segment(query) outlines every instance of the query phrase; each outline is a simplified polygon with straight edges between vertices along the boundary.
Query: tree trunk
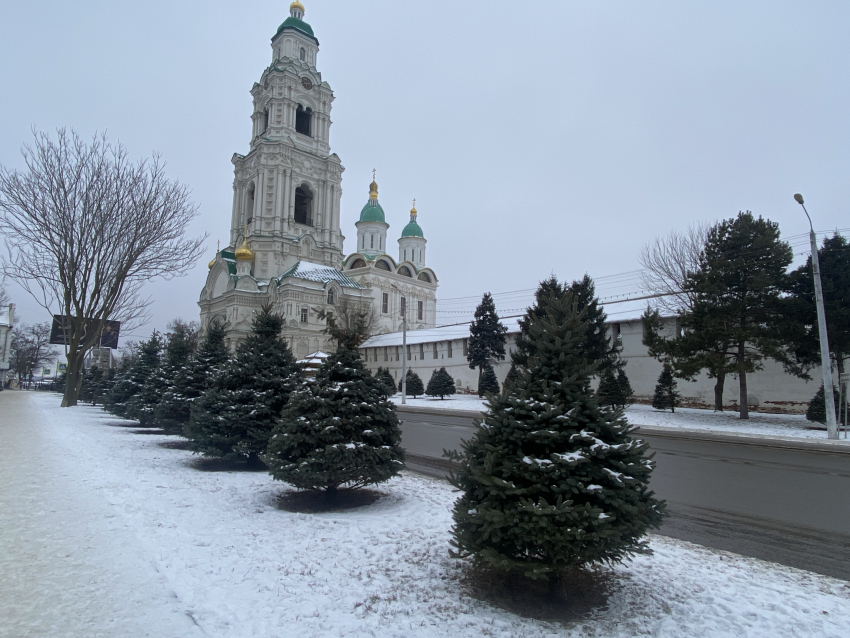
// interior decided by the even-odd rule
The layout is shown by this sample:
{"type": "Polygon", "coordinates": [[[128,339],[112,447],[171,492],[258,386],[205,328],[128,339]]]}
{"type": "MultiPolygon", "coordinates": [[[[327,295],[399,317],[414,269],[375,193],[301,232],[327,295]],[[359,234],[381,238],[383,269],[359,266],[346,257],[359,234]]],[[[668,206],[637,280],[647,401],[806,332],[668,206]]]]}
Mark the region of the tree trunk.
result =
{"type": "Polygon", "coordinates": [[[716,383],[714,389],[714,402],[715,404],[714,409],[719,412],[723,412],[723,398],[725,383],[725,373],[721,373],[716,376],[716,383]]]}
{"type": "Polygon", "coordinates": [[[748,401],[747,380],[745,364],[745,344],[743,340],[738,343],[738,367],[740,402],[740,419],[745,420],[749,419],[748,401]]]}
{"type": "Polygon", "coordinates": [[[483,365],[479,365],[478,368],[479,372],[478,381],[478,386],[477,390],[479,398],[483,396],[481,392],[481,379],[482,375],[483,365]]]}
{"type": "Polygon", "coordinates": [[[84,358],[82,353],[78,350],[72,350],[68,354],[67,358],[68,362],[67,367],[65,388],[61,407],[72,407],[77,405],[77,400],[81,387],[83,379],[83,368],[84,358]]]}

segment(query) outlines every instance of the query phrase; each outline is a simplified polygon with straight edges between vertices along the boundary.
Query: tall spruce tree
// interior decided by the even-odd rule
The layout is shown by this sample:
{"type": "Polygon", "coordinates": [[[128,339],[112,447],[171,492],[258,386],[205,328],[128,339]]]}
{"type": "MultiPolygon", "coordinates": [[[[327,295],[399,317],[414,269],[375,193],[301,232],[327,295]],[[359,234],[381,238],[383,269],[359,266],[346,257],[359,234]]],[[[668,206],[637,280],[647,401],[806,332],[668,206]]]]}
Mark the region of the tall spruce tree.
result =
{"type": "Polygon", "coordinates": [[[203,341],[198,348],[196,353],[176,376],[174,382],[164,394],[156,409],[156,416],[159,423],[165,427],[182,429],[189,423],[192,404],[209,388],[213,378],[227,360],[228,356],[224,340],[226,332],[222,322],[214,321],[208,325],[203,341]]]}
{"type": "MultiPolygon", "coordinates": [[[[425,393],[425,388],[422,380],[420,376],[412,370],[408,369],[406,377],[406,387],[407,395],[415,398],[425,393]]],[[[402,392],[402,384],[400,380],[397,391],[402,392]]]]}
{"type": "Polygon", "coordinates": [[[272,430],[292,391],[301,383],[301,373],[289,348],[281,336],[282,320],[267,304],[255,315],[251,331],[246,340],[238,346],[234,357],[227,361],[206,391],[192,406],[190,422],[184,431],[194,451],[207,456],[247,460],[250,465],[259,465],[259,456],[265,453],[272,430]]]}
{"type": "Polygon", "coordinates": [[[619,410],[600,409],[589,384],[597,362],[587,360],[584,347],[589,324],[584,313],[579,313],[571,295],[544,296],[527,316],[525,337],[533,346],[525,364],[516,367],[516,381],[488,402],[488,410],[472,439],[464,443],[460,470],[452,482],[463,492],[454,507],[453,556],[471,557],[478,563],[536,578],[558,578],[565,569],[590,563],[615,563],[633,554],[649,552],[644,535],[663,521],[664,504],[655,499],[648,485],[653,464],[647,457],[648,444],[630,437],[631,429],[619,410]]]}
{"type": "Polygon", "coordinates": [[[499,321],[492,295],[488,292],[483,295],[482,300],[476,308],[474,319],[470,326],[470,336],[468,340],[468,353],[467,358],[470,368],[479,370],[479,397],[483,395],[481,387],[481,378],[486,367],[506,358],[505,347],[507,328],[499,321]]]}
{"type": "MultiPolygon", "coordinates": [[[[580,340],[579,349],[588,361],[596,362],[594,374],[600,375],[608,368],[619,368],[623,363],[619,356],[623,346],[617,341],[609,339],[606,323],[607,317],[595,293],[595,286],[592,279],[586,274],[581,280],[575,280],[569,285],[561,284],[554,275],[541,282],[535,294],[535,305],[529,308],[523,318],[519,320],[520,333],[516,336],[516,347],[511,355],[512,369],[526,364],[527,360],[533,354],[535,345],[528,337],[529,326],[533,318],[540,318],[546,310],[546,300],[569,297],[579,312],[583,312],[586,319],[586,332],[580,340]]],[[[510,372],[507,382],[514,377],[510,372]]]]}
{"type": "Polygon", "coordinates": [[[452,395],[456,393],[456,387],[454,381],[449,373],[443,367],[438,370],[434,370],[425,391],[428,396],[439,396],[441,400],[448,396],[452,395]]]}
{"type": "Polygon", "coordinates": [[[695,326],[709,334],[728,339],[734,361],[734,372],[739,378],[740,419],[749,419],[747,374],[763,368],[763,359],[770,358],[782,363],[787,372],[806,378],[805,370],[795,360],[787,345],[781,337],[786,319],[783,314],[782,296],[787,287],[786,270],[794,256],[789,245],[781,240],[778,224],[762,218],[756,218],[748,211],[715,225],[709,232],[698,271],[689,275],[685,288],[696,297],[690,314],[695,326]]]}
{"type": "Polygon", "coordinates": [[[150,413],[144,408],[151,399],[144,391],[146,382],[157,370],[160,364],[160,359],[162,348],[162,338],[159,332],[154,331],[150,339],[139,344],[136,357],[113,386],[104,404],[107,411],[125,418],[139,420],[142,425],[147,425],[151,418],[150,413]]]}
{"type": "Polygon", "coordinates": [[[275,479],[287,482],[301,489],[322,489],[332,498],[340,487],[358,488],[388,480],[403,468],[404,452],[400,445],[401,433],[394,405],[388,400],[381,380],[371,376],[364,367],[357,348],[362,338],[365,325],[355,324],[354,328],[338,327],[330,316],[327,330],[337,342],[336,352],[327,358],[317,370],[315,381],[306,383],[292,393],[275,428],[268,450],[269,471],[275,479]]]}
{"type": "Polygon", "coordinates": [[[670,409],[672,413],[681,403],[681,396],[678,392],[672,369],[669,365],[665,364],[657,382],[652,402],[652,407],[659,410],[665,410],[670,409]]]}

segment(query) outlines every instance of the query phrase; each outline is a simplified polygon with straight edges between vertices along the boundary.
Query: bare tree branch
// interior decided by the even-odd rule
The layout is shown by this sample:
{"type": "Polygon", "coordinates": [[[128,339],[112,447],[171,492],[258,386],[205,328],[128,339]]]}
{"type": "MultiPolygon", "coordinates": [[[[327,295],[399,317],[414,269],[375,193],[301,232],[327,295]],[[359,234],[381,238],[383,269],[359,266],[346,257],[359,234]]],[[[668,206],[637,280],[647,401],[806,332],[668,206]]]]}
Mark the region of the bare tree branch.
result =
{"type": "Polygon", "coordinates": [[[641,276],[644,288],[655,294],[666,295],[655,300],[659,309],[675,314],[683,310],[691,309],[693,305],[693,293],[686,292],[684,285],[689,272],[695,272],[699,266],[699,259],[709,231],[713,224],[705,222],[694,222],[684,231],[674,231],[665,237],[657,237],[643,247],[638,259],[644,270],[641,276]]]}
{"type": "Polygon", "coordinates": [[[147,322],[150,299],[140,294],[145,283],[157,277],[167,279],[184,275],[197,260],[205,237],[185,238],[187,226],[198,213],[186,186],[166,178],[160,155],[133,164],[122,144],[111,145],[104,134],[95,135],[88,144],[75,133],[60,129],[54,142],[47,134],[33,130],[35,141],[22,149],[26,170],[18,171],[0,167],[0,227],[9,257],[2,269],[5,275],[22,285],[46,310],[75,319],[68,349],[68,380],[63,405],[76,405],[84,356],[96,345],[106,320],[121,321],[125,333],[147,322]]]}

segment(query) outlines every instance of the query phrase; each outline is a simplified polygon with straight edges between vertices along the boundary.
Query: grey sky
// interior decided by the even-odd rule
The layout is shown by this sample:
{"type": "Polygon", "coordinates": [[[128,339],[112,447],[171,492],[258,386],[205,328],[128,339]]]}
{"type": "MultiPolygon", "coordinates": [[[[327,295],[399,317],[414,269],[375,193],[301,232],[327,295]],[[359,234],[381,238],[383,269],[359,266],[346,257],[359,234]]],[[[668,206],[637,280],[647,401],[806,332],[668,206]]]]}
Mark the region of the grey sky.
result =
{"type": "MultiPolygon", "coordinates": [[[[808,231],[807,222],[791,195],[802,191],[819,230],[848,226],[850,127],[850,4],[843,2],[452,2],[415,2],[302,0],[321,46],[318,67],[335,92],[331,144],[345,165],[342,226],[349,252],[374,167],[394,246],[415,196],[428,247],[428,261],[440,279],[440,299],[532,288],[552,271],[564,279],[636,271],[638,251],[645,242],[693,220],[726,218],[745,208],[779,222],[785,237],[808,231]]],[[[169,164],[169,175],[190,185],[202,211],[194,231],[211,233],[207,253],[188,278],[150,285],[157,329],[176,316],[197,319],[196,301],[218,238],[226,242],[232,201],[232,153],[248,151],[251,107],[250,88],[271,60],[270,38],[288,14],[289,1],[123,2],[76,2],[4,3],[0,28],[0,83],[3,107],[0,122],[0,164],[20,166],[19,146],[30,139],[30,128],[72,127],[86,135],[105,129],[137,157],[160,151],[169,164]]],[[[46,320],[42,311],[12,285],[10,289],[25,321],[46,320]]],[[[497,298],[501,311],[524,306],[531,295],[497,298]]],[[[599,282],[603,295],[637,290],[634,278],[621,286],[599,282]]],[[[473,309],[475,299],[438,306],[442,310],[473,309]]],[[[440,324],[465,318],[459,314],[439,314],[440,324]]]]}

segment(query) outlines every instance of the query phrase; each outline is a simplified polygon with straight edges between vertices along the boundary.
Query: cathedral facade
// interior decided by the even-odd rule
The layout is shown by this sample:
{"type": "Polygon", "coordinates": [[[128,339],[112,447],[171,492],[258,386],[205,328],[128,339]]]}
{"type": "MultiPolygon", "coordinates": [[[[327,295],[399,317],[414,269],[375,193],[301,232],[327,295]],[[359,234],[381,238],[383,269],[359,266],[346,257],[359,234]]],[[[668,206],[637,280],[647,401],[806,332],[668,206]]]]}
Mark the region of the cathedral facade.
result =
{"type": "Polygon", "coordinates": [[[341,226],[342,163],[330,147],[331,107],[335,94],[316,68],[319,44],[310,25],[304,21],[304,7],[298,0],[290,6],[290,16],[280,26],[271,41],[272,62],[252,88],[253,105],[251,142],[247,155],[233,154],[234,175],[231,226],[228,246],[215,253],[199,303],[202,332],[213,319],[225,323],[231,349],[249,334],[254,312],[268,302],[285,319],[284,336],[298,359],[320,350],[334,349],[325,333],[326,323],[318,317],[320,311],[336,315],[365,310],[371,313],[373,334],[400,331],[404,311],[410,330],[435,327],[437,276],[426,264],[426,242],[414,207],[397,243],[397,259],[390,254],[387,219],[378,199],[378,186],[373,176],[367,201],[356,224],[357,242],[354,253],[344,254],[341,226]]]}

